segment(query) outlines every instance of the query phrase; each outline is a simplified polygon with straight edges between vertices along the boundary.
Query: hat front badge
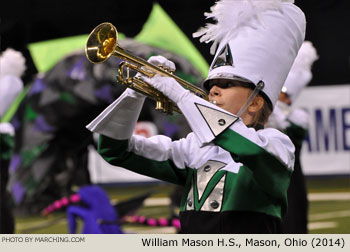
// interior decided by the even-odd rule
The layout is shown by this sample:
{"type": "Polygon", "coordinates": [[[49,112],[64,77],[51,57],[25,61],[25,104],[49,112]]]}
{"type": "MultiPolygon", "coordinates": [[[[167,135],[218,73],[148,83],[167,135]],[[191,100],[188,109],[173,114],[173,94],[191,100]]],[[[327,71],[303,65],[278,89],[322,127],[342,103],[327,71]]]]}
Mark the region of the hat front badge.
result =
{"type": "Polygon", "coordinates": [[[212,68],[213,69],[214,69],[221,66],[230,66],[234,67],[231,50],[230,49],[229,44],[226,44],[221,50],[219,54],[217,56],[213,63],[212,68]]]}

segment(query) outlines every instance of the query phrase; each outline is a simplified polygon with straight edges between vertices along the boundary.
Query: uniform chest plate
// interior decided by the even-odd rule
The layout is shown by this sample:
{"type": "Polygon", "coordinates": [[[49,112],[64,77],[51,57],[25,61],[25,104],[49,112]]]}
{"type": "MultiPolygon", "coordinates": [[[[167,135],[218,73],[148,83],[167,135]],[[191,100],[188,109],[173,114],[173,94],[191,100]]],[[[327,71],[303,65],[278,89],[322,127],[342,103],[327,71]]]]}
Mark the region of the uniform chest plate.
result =
{"type": "Polygon", "coordinates": [[[188,195],[186,209],[189,210],[214,211],[220,211],[222,204],[224,185],[226,174],[217,172],[226,166],[226,163],[221,162],[212,160],[209,160],[203,165],[195,171],[191,188],[188,195]]]}

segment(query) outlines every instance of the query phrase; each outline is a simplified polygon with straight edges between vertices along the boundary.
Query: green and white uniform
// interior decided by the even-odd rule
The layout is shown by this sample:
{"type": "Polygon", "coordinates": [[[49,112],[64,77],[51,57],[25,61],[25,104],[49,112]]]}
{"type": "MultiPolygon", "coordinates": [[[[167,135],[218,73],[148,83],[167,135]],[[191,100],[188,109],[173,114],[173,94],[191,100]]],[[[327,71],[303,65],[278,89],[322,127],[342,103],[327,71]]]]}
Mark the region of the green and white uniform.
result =
{"type": "Polygon", "coordinates": [[[183,112],[193,131],[184,139],[173,141],[168,137],[159,135],[149,138],[132,135],[133,126],[136,122],[144,99],[127,89],[124,94],[99,115],[94,121],[87,126],[90,130],[100,133],[99,152],[104,159],[111,164],[123,167],[132,171],[172,183],[183,185],[185,189],[180,208],[180,213],[182,232],[187,233],[269,233],[277,232],[278,222],[285,213],[287,205],[287,190],[294,163],[294,147],[289,138],[278,130],[270,129],[256,130],[252,128],[247,128],[239,118],[192,94],[188,95],[177,104],[183,112]]]}

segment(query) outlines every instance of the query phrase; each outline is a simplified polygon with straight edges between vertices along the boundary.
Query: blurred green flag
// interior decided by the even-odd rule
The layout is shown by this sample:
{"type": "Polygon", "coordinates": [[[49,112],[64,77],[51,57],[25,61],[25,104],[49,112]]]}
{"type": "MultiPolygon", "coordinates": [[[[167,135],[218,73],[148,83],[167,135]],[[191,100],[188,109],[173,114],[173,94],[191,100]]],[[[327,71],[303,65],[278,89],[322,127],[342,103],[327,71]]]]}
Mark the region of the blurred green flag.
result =
{"type": "Polygon", "coordinates": [[[159,4],[154,4],[152,11],[148,19],[144,25],[142,30],[135,38],[137,41],[145,43],[149,45],[167,50],[184,57],[188,59],[200,72],[205,79],[208,73],[209,65],[201,54],[198,50],[181,30],[162,8],[159,4]]]}
{"type": "Polygon", "coordinates": [[[39,72],[45,72],[52,68],[56,63],[68,54],[74,51],[84,49],[88,36],[89,35],[77,35],[79,36],[68,37],[38,42],[29,44],[28,47],[36,67],[39,72]]]}
{"type": "MultiPolygon", "coordinates": [[[[138,41],[149,45],[167,50],[187,58],[200,72],[204,78],[207,76],[209,66],[204,58],[187,37],[175,23],[160,6],[159,4],[154,4],[152,11],[142,30],[134,39],[138,41]]],[[[57,62],[67,55],[77,50],[84,50],[88,36],[88,34],[81,35],[44,41],[29,44],[28,47],[36,67],[39,72],[45,72],[52,68],[57,62]]],[[[125,38],[125,35],[118,33],[119,40],[125,38]]]]}

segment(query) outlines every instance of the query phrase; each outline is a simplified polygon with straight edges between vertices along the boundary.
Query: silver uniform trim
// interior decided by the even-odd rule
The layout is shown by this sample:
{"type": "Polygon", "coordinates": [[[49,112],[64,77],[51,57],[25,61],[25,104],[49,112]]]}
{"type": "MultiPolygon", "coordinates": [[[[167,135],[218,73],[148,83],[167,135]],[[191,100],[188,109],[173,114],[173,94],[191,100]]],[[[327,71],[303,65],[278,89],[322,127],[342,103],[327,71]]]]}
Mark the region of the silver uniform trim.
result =
{"type": "Polygon", "coordinates": [[[191,188],[188,194],[186,204],[186,210],[194,210],[194,199],[193,188],[193,184],[192,182],[191,188]]]}
{"type": "Polygon", "coordinates": [[[204,203],[201,209],[201,211],[207,211],[216,212],[220,212],[220,211],[222,207],[223,193],[225,182],[226,175],[224,175],[213,190],[204,203]]]}
{"type": "Polygon", "coordinates": [[[206,121],[209,127],[215,136],[219,135],[222,132],[239,119],[238,118],[238,117],[209,107],[201,105],[202,104],[196,104],[201,113],[206,121]]]}
{"type": "Polygon", "coordinates": [[[207,185],[214,174],[219,170],[226,166],[226,164],[222,162],[211,160],[210,160],[207,162],[201,167],[197,169],[197,187],[199,200],[199,202],[201,198],[207,185]]]}
{"type": "Polygon", "coordinates": [[[251,83],[251,81],[249,81],[249,80],[233,74],[229,73],[228,73],[218,72],[220,73],[216,73],[211,75],[207,78],[208,80],[215,79],[224,79],[235,80],[245,82],[251,83]]]}

